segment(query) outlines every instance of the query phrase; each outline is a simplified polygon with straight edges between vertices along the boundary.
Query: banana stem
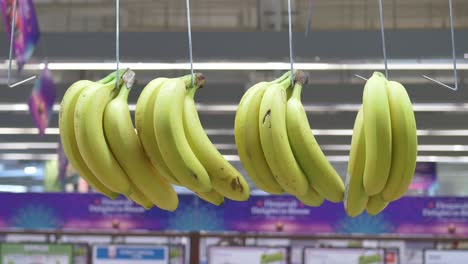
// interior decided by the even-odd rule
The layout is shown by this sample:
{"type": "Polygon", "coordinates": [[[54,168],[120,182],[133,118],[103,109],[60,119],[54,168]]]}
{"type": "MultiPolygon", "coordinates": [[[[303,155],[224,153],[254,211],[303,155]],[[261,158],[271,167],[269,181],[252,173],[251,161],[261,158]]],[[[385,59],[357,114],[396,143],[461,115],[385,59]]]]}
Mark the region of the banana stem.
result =
{"type": "Polygon", "coordinates": [[[125,70],[125,71],[123,75],[120,75],[122,79],[123,83],[123,84],[127,89],[131,89],[133,87],[135,80],[135,72],[129,69],[125,70]]]}
{"type": "Polygon", "coordinates": [[[296,70],[298,71],[295,71],[294,79],[295,83],[301,83],[299,84],[303,85],[307,84],[308,80],[308,75],[304,72],[300,70],[296,70]]]}
{"type": "Polygon", "coordinates": [[[297,82],[295,82],[295,85],[294,85],[292,93],[291,98],[295,98],[299,100],[301,100],[301,94],[303,86],[301,83],[297,82]]]}
{"type": "MultiPolygon", "coordinates": [[[[103,84],[106,84],[111,81],[114,80],[115,80],[116,74],[117,71],[113,72],[109,74],[105,77],[102,79],[96,82],[103,84]]],[[[119,70],[119,76],[122,76],[126,70],[122,69],[123,70],[119,70]]]]}
{"type": "Polygon", "coordinates": [[[291,73],[292,72],[288,71],[287,72],[283,74],[283,75],[276,79],[271,82],[274,83],[279,83],[286,79],[287,78],[289,79],[291,75],[291,73]]]}
{"type": "MultiPolygon", "coordinates": [[[[201,73],[195,73],[193,77],[194,79],[195,77],[195,81],[193,82],[197,88],[202,88],[205,84],[205,76],[201,73]]],[[[187,75],[180,78],[184,81],[184,82],[187,88],[192,87],[192,75],[187,75]]]]}

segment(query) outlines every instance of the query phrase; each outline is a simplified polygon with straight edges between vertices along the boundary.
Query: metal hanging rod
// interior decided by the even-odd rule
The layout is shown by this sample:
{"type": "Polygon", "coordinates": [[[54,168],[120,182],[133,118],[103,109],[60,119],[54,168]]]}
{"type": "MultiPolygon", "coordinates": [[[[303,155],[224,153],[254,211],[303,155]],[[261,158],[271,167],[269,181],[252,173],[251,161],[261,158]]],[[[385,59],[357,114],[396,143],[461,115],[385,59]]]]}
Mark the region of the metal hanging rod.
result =
{"type": "Polygon", "coordinates": [[[453,62],[454,82],[454,87],[450,86],[439,81],[426,75],[422,75],[422,77],[440,85],[451,90],[456,91],[458,90],[458,74],[457,70],[456,53],[455,40],[453,16],[453,0],[449,0],[449,4],[450,24],[451,37],[452,55],[453,62]]]}
{"type": "Polygon", "coordinates": [[[15,28],[17,13],[17,4],[18,0],[15,0],[13,6],[13,14],[11,22],[10,42],[9,55],[8,76],[8,86],[11,88],[15,87],[27,82],[36,78],[36,76],[33,76],[18,82],[14,83],[12,83],[12,63],[14,38],[15,32],[15,28]]]}

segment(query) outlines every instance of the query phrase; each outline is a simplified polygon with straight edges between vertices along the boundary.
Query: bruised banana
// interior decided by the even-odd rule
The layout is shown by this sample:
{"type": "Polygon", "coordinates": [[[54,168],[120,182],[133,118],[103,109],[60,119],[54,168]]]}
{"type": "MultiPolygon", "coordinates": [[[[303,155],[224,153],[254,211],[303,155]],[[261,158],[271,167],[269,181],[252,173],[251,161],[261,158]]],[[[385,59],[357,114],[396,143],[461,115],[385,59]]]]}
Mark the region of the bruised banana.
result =
{"type": "Polygon", "coordinates": [[[186,136],[191,147],[196,156],[209,174],[213,189],[229,199],[239,201],[244,201],[248,199],[250,194],[250,187],[241,174],[226,160],[209,139],[203,128],[198,115],[194,99],[195,94],[199,87],[202,87],[203,81],[203,76],[199,74],[193,77],[197,79],[198,84],[189,88],[185,97],[184,106],[184,127],[186,136]]]}
{"type": "Polygon", "coordinates": [[[277,183],[273,174],[268,164],[263,151],[261,143],[258,120],[261,102],[267,88],[274,84],[283,81],[290,76],[290,71],[278,79],[271,82],[260,82],[249,88],[242,98],[239,104],[235,119],[235,140],[239,157],[243,166],[251,180],[259,189],[272,194],[280,194],[284,192],[283,188],[277,183]]]}
{"type": "Polygon", "coordinates": [[[153,166],[149,159],[146,155],[133,126],[128,105],[128,96],[131,89],[132,83],[126,82],[120,91],[118,95],[112,101],[107,104],[104,114],[104,127],[105,135],[112,152],[123,169],[140,191],[155,205],[164,210],[173,211],[178,207],[178,199],[177,194],[169,182],[162,176],[158,172],[153,166]]]}
{"type": "MultiPolygon", "coordinates": [[[[286,91],[291,85],[291,78],[289,78],[278,84],[274,84],[267,89],[262,99],[259,114],[258,121],[261,143],[266,160],[276,180],[285,191],[296,196],[301,196],[306,194],[309,188],[309,183],[307,177],[302,170],[295,158],[288,139],[286,120],[286,109],[287,99],[286,91]]],[[[296,82],[305,82],[306,78],[304,72],[297,71],[295,76],[296,82]]]]}

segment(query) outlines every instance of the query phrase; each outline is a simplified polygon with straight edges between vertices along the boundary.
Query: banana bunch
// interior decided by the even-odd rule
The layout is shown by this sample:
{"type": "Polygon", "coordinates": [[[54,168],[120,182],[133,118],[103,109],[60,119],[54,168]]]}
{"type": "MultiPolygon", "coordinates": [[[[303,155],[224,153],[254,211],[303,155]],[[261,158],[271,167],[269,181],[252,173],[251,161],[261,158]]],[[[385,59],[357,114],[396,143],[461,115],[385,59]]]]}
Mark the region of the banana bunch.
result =
{"type": "Polygon", "coordinates": [[[80,175],[97,191],[113,199],[122,194],[147,209],[155,205],[163,209],[173,211],[178,207],[178,196],[168,181],[158,173],[147,157],[133,126],[127,101],[128,95],[134,80],[134,73],[129,70],[121,73],[122,79],[116,80],[114,73],[97,82],[84,80],[76,82],[68,89],[62,100],[59,117],[60,136],[64,151],[70,162],[80,175]]]}
{"type": "Polygon", "coordinates": [[[203,199],[217,205],[221,204],[225,198],[241,201],[249,199],[250,187],[241,174],[222,156],[209,139],[200,123],[194,99],[195,93],[205,83],[203,75],[189,76],[174,79],[162,78],[155,79],[146,86],[138,99],[135,116],[136,130],[133,126],[128,104],[128,98],[134,79],[134,73],[129,70],[120,73],[122,80],[116,80],[115,72],[97,82],[93,82],[85,80],[74,83],[67,91],[62,101],[59,119],[60,135],[65,154],[81,176],[97,191],[113,199],[122,194],[142,206],[148,209],[155,205],[162,209],[172,211],[178,207],[178,197],[171,184],[184,186],[192,190],[203,199]]]}
{"type": "Polygon", "coordinates": [[[411,101],[404,87],[399,82],[388,81],[382,73],[375,72],[365,85],[363,96],[363,105],[357,115],[354,126],[346,182],[346,187],[344,203],[345,209],[349,216],[354,217],[366,210],[368,214],[375,215],[381,212],[390,202],[398,199],[405,194],[414,174],[417,155],[417,132],[415,119],[411,101]]]}
{"type": "Polygon", "coordinates": [[[255,185],[266,192],[273,194],[280,194],[286,192],[295,196],[306,205],[313,206],[320,206],[326,198],[334,203],[342,201],[344,193],[344,183],[326,158],[316,141],[311,131],[306,113],[301,102],[301,95],[302,87],[307,81],[307,77],[302,71],[297,71],[292,77],[290,71],[274,81],[257,83],[244,94],[237,111],[235,121],[235,139],[240,159],[245,169],[255,185]]]}

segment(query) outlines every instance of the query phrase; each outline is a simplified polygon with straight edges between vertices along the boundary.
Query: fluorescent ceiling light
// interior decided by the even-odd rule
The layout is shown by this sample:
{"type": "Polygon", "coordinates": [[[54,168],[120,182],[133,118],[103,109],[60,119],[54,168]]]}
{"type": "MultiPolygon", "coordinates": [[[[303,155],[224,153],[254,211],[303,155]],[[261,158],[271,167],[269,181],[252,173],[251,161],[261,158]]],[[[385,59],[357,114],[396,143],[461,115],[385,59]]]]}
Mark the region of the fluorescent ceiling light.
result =
{"type": "Polygon", "coordinates": [[[29,166],[24,168],[24,173],[28,175],[31,175],[37,173],[37,168],[34,166],[29,166]]]}
{"type": "Polygon", "coordinates": [[[26,186],[18,185],[0,185],[0,192],[6,192],[19,193],[28,191],[26,186]]]}
{"type": "MultiPolygon", "coordinates": [[[[416,103],[412,105],[415,112],[468,112],[468,103],[416,103]]],[[[311,104],[304,104],[304,110],[310,113],[335,112],[357,112],[360,108],[362,104],[333,104],[329,105],[311,104]]],[[[224,114],[229,113],[233,114],[237,111],[238,105],[234,104],[221,104],[217,105],[205,104],[197,104],[197,110],[203,113],[211,113],[215,114],[220,113],[224,114]]],[[[29,111],[28,104],[18,104],[0,103],[0,112],[24,112],[29,111]]],[[[59,112],[60,108],[60,104],[55,104],[52,111],[59,112]]],[[[129,104],[130,111],[135,111],[137,105],[133,104],[129,104]]]]}
{"type": "MultiPolygon", "coordinates": [[[[291,65],[287,62],[226,62],[220,61],[218,62],[197,62],[193,64],[195,70],[284,70],[289,70],[291,65]]],[[[339,63],[299,63],[295,63],[295,68],[312,71],[329,70],[345,71],[350,70],[384,70],[384,64],[380,62],[339,63]]],[[[453,62],[436,60],[417,61],[391,60],[389,63],[389,70],[453,70],[453,62]]],[[[52,70],[112,70],[116,69],[116,64],[112,62],[48,62],[48,68],[52,70]]],[[[120,68],[129,68],[135,70],[190,70],[190,63],[160,63],[138,62],[120,62],[120,68]]],[[[44,62],[39,64],[25,64],[24,70],[42,70],[45,66],[44,62]]],[[[464,60],[460,60],[457,66],[459,70],[468,70],[468,64],[464,60]]],[[[1,70],[8,70],[8,65],[6,60],[0,67],[1,70]]]]}
{"type": "Polygon", "coordinates": [[[52,143],[32,142],[16,142],[14,143],[0,143],[0,149],[5,150],[19,150],[38,149],[57,149],[59,144],[57,143],[52,143]]]}

